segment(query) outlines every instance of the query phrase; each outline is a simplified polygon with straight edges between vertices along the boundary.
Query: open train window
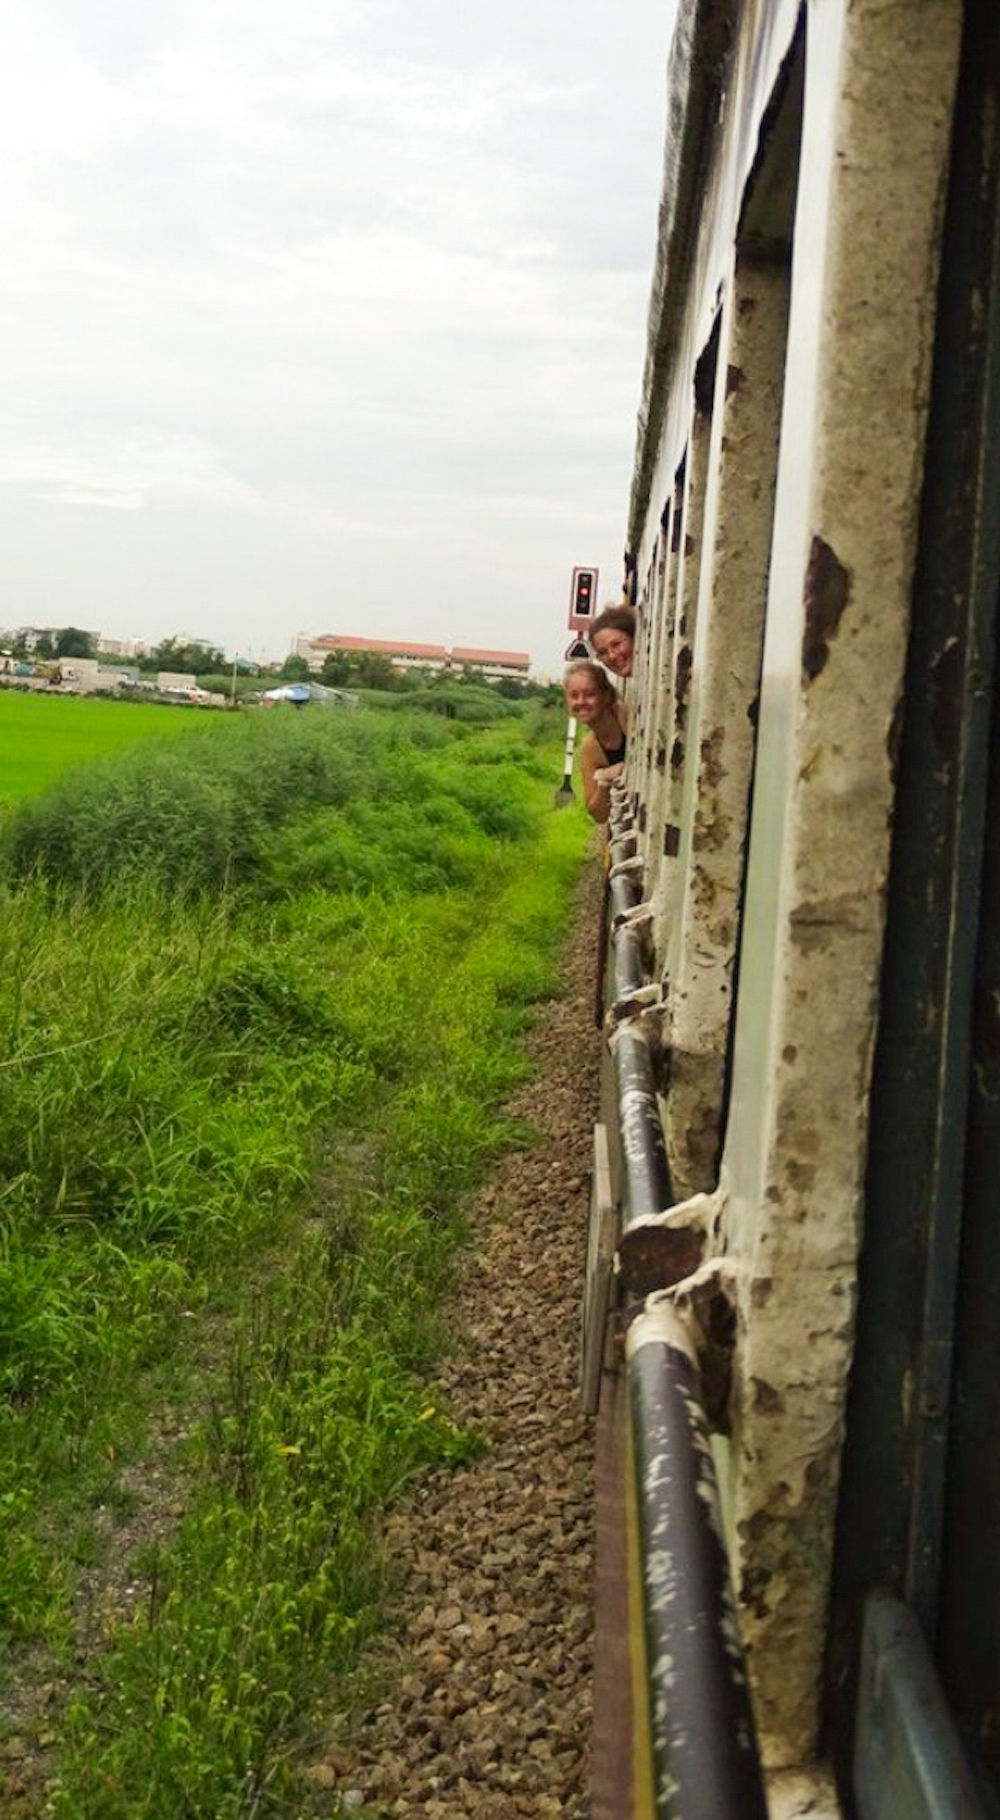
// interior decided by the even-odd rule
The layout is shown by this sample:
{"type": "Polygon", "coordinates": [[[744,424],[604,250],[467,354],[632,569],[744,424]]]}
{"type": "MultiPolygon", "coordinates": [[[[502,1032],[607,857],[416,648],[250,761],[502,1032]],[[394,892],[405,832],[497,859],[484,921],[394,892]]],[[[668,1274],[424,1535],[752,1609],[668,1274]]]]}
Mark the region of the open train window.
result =
{"type": "Polygon", "coordinates": [[[645,687],[646,721],[643,754],[644,797],[645,802],[644,895],[649,901],[654,895],[663,853],[661,833],[663,822],[664,779],[668,735],[673,709],[673,668],[680,573],[680,552],[686,507],[686,455],[677,466],[668,509],[664,513],[664,568],[658,608],[653,628],[650,670],[645,687]]]}

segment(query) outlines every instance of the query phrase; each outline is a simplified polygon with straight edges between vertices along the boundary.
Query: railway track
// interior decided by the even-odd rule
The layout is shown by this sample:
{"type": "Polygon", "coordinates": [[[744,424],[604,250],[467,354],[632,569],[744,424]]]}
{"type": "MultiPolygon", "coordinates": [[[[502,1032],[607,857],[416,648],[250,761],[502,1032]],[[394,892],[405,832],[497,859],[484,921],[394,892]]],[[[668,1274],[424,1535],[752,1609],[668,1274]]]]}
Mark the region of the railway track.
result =
{"type": "MultiPolygon", "coordinates": [[[[585,1819],[590,1814],[594,1540],[593,1427],[579,1412],[576,1387],[578,1314],[587,1213],[592,1109],[596,1099],[597,1046],[592,1021],[594,951],[591,942],[566,957],[565,995],[548,1009],[531,1042],[539,1070],[510,1106],[544,1132],[541,1145],[506,1158],[474,1206],[470,1242],[451,1311],[461,1338],[433,1387],[459,1423],[473,1423],[491,1439],[487,1454],[456,1471],[431,1477],[386,1523],[384,1542],[403,1575],[398,1633],[370,1667],[386,1695],[358,1719],[332,1721],[328,1740],[306,1775],[332,1792],[341,1812],[360,1809],[439,1820],[502,1820],[585,1819]]],[[[589,866],[574,927],[597,928],[598,868],[589,866]]]]}

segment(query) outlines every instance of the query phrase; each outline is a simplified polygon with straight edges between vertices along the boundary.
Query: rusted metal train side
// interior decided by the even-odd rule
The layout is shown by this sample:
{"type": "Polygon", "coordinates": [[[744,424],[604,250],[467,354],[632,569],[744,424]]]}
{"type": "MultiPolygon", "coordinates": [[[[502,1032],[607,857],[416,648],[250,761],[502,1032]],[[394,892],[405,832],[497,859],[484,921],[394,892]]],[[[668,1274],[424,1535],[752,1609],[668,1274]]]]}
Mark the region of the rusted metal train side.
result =
{"type": "MultiPolygon", "coordinates": [[[[668,137],[625,566],[639,616],[626,777],[613,815],[602,1129],[618,1223],[616,1291],[602,1377],[603,1445],[635,1492],[638,1762],[627,1792],[599,1774],[599,1809],[624,1815],[705,1813],[668,1738],[681,1628],[666,1638],[648,1556],[656,1521],[648,1391],[637,1387],[651,1357],[634,1319],[681,1323],[713,1431],[705,1480],[715,1481],[771,1814],[990,1812],[992,1736],[1000,1731],[1000,1466],[986,1468],[986,1500],[977,1499],[976,1459],[1000,1457],[1000,1216],[980,1177],[1000,1164],[998,798],[993,688],[1000,567],[1000,148],[1000,23],[991,0],[681,0],[669,67],[668,137]],[[910,1736],[921,1687],[941,1694],[937,1722],[910,1736]],[[978,1591],[962,1561],[967,1532],[982,1582],[978,1591]]],[[[757,1812],[745,1787],[725,1812],[757,1812]]]]}

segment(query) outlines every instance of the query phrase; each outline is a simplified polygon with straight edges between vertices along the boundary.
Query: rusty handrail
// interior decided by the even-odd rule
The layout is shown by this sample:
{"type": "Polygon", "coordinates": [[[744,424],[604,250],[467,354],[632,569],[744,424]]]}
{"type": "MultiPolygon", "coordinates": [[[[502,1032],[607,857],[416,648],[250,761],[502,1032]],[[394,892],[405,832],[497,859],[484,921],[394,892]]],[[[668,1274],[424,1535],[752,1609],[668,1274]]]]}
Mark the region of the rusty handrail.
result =
{"type": "Polygon", "coordinates": [[[628,1329],[627,1356],[644,1633],[648,1726],[639,1729],[648,1739],[650,1813],[658,1820],[767,1820],[767,1804],[727,1558],[696,1352],[682,1321],[665,1297],[652,1297],[628,1329]]]}

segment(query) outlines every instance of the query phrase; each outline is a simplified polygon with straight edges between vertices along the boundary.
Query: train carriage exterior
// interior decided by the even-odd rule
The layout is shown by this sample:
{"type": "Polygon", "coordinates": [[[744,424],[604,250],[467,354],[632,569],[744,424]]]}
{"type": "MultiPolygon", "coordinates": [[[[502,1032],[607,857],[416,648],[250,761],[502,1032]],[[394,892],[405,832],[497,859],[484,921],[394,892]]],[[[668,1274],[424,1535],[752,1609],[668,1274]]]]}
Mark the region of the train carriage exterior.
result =
{"type": "MultiPolygon", "coordinates": [[[[1000,794],[994,684],[1000,545],[1000,7],[984,0],[681,0],[670,58],[664,188],[627,538],[626,581],[638,613],[626,778],[613,806],[592,1260],[615,1253],[600,1389],[602,1520],[598,1710],[606,1713],[594,1804],[598,1815],[995,1814],[1000,1786],[1000,794]],[[666,1441],[671,1396],[689,1430],[695,1539],[684,1516],[683,1474],[666,1441]],[[694,1615],[682,1605],[721,1534],[724,1574],[694,1615]],[[707,1611],[718,1661],[684,1654],[707,1611]],[[631,1555],[631,1623],[623,1624],[619,1556],[631,1555]],[[623,1674],[621,1631],[629,1633],[633,1672],[623,1674]],[[627,1764],[618,1718],[632,1721],[627,1764]]],[[[599,1344],[604,1307],[591,1269],[588,1344],[599,1344]]]]}

